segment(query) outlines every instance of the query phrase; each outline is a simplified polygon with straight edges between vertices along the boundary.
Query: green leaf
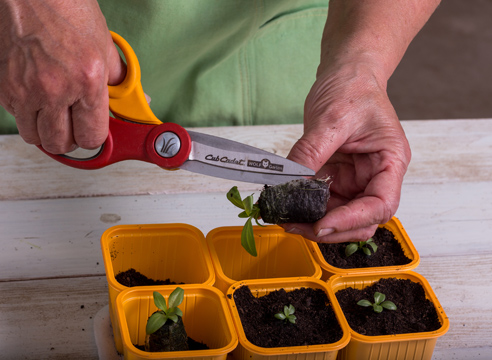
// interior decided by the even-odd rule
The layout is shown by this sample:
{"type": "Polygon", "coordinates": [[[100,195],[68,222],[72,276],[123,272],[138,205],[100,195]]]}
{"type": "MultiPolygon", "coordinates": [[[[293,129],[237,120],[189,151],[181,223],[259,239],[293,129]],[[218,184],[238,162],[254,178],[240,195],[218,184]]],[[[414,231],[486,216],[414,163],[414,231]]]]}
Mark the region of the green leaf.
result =
{"type": "Polygon", "coordinates": [[[247,211],[244,211],[239,214],[238,215],[239,218],[247,218],[251,217],[245,212],[247,211]]]}
{"type": "Polygon", "coordinates": [[[167,317],[175,323],[179,322],[178,321],[178,316],[175,314],[174,314],[170,316],[167,317]]]}
{"type": "Polygon", "coordinates": [[[182,311],[180,310],[182,309],[176,308],[175,309],[175,314],[180,317],[184,316],[183,315],[182,311]]]}
{"type": "Polygon", "coordinates": [[[287,307],[286,305],[284,308],[284,312],[289,315],[293,314],[295,313],[295,309],[293,305],[291,304],[287,307]]]}
{"type": "Polygon", "coordinates": [[[390,310],[396,310],[397,308],[395,304],[393,302],[389,301],[385,301],[381,303],[381,305],[382,307],[387,309],[390,310]]]}
{"type": "Polygon", "coordinates": [[[161,312],[155,312],[155,313],[151,315],[147,321],[146,328],[146,332],[147,334],[151,334],[158,330],[164,325],[167,320],[167,316],[161,312]]]}
{"type": "Polygon", "coordinates": [[[159,293],[155,291],[153,293],[154,304],[158,307],[157,308],[166,312],[168,309],[167,307],[165,298],[159,293]]]}
{"type": "Polygon", "coordinates": [[[292,323],[293,324],[295,324],[296,320],[296,316],[295,315],[291,315],[288,317],[288,321],[292,323]]]}
{"type": "Polygon", "coordinates": [[[373,241],[372,243],[372,239],[369,239],[367,243],[369,245],[370,245],[373,251],[374,254],[377,251],[378,247],[373,241]]]}
{"type": "Polygon", "coordinates": [[[252,221],[250,217],[246,222],[243,228],[241,235],[241,243],[243,247],[249,254],[253,256],[257,256],[257,252],[256,250],[252,221]]]}
{"type": "Polygon", "coordinates": [[[178,287],[170,294],[168,301],[169,307],[170,309],[175,308],[177,308],[182,302],[184,298],[184,291],[182,288],[178,287]]]}
{"type": "Polygon", "coordinates": [[[240,194],[237,187],[238,186],[235,186],[231,188],[227,194],[227,197],[232,204],[239,208],[244,209],[243,200],[242,202],[240,194]]]}
{"type": "Polygon", "coordinates": [[[286,316],[282,313],[278,313],[274,315],[274,317],[280,320],[282,320],[286,319],[286,316]]]}
{"type": "Polygon", "coordinates": [[[381,305],[375,304],[374,304],[373,308],[376,313],[381,313],[383,311],[383,307],[381,305]]]}
{"type": "Polygon", "coordinates": [[[368,248],[364,247],[362,249],[365,255],[366,254],[368,256],[372,255],[371,254],[371,252],[368,248]]]}
{"type": "Polygon", "coordinates": [[[347,245],[345,249],[345,253],[346,257],[348,257],[350,256],[358,250],[358,245],[356,243],[352,243],[348,245],[347,245]]]}
{"type": "Polygon", "coordinates": [[[243,202],[245,211],[248,216],[251,216],[253,208],[253,195],[249,195],[251,196],[247,196],[242,202],[243,202]]]}
{"type": "Polygon", "coordinates": [[[374,297],[375,303],[377,304],[381,304],[385,299],[385,295],[379,292],[375,292],[374,297]]]}
{"type": "Polygon", "coordinates": [[[357,302],[357,305],[367,307],[372,306],[372,303],[370,301],[366,300],[361,300],[357,302]]]}

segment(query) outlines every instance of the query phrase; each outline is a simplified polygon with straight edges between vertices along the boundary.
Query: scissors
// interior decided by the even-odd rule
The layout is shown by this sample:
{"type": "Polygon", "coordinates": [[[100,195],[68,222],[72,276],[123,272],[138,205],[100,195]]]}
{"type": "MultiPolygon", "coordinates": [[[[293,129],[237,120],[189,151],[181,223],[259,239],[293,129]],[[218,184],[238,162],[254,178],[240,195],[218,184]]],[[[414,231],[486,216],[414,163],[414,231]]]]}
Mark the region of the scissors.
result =
{"type": "Polygon", "coordinates": [[[66,155],[56,155],[49,153],[39,146],[41,150],[54,159],[66,165],[81,169],[99,169],[123,160],[139,160],[155,164],[162,168],[169,170],[180,169],[211,176],[239,181],[271,185],[279,184],[300,178],[314,175],[314,171],[306,167],[282,157],[254,147],[219,137],[186,130],[176,123],[162,122],[155,116],[146,100],[141,81],[141,72],[137,57],[130,45],[118,34],[111,32],[113,40],[120,48],[127,62],[127,73],[123,82],[115,86],[109,86],[109,108],[115,117],[109,117],[109,132],[107,138],[96,155],[84,159],[76,158],[66,155]]]}

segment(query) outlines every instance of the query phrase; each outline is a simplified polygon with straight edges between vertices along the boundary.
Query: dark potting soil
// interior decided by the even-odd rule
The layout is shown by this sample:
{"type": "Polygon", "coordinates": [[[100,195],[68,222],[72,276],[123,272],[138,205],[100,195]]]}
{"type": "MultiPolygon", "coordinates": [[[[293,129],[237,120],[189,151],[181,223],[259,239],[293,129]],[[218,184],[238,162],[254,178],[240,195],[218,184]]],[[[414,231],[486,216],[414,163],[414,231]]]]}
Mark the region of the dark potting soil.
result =
{"type": "Polygon", "coordinates": [[[234,292],[234,299],[247,338],[252,344],[266,348],[324,344],[334,343],[341,339],[343,333],[325,292],[320,289],[302,288],[287,292],[283,288],[258,298],[253,295],[248,286],[242,286],[234,292]],[[277,313],[282,312],[285,305],[289,306],[291,303],[295,308],[296,323],[293,324],[285,320],[280,320],[273,317],[277,313]]]}
{"type": "Polygon", "coordinates": [[[349,288],[338,291],[336,295],[338,301],[351,328],[360,334],[369,336],[411,333],[433,331],[439,329],[441,325],[436,311],[431,301],[426,299],[423,287],[419,284],[407,279],[386,278],[380,280],[372,285],[360,290],[349,288]],[[365,299],[373,303],[375,291],[386,295],[386,300],[392,301],[396,306],[396,310],[383,309],[381,313],[374,312],[372,307],[365,307],[357,305],[358,301],[365,299]]]}
{"type": "MultiPolygon", "coordinates": [[[[199,350],[206,350],[210,348],[205,344],[197,341],[196,341],[189,337],[188,338],[188,351],[199,350]]],[[[145,351],[145,345],[134,345],[136,348],[142,351],[145,351]]]]}
{"type": "Polygon", "coordinates": [[[115,276],[116,279],[121,285],[129,287],[140,286],[165,285],[173,285],[178,283],[173,282],[169,279],[163,280],[156,280],[149,278],[132,268],[131,269],[121,272],[115,276]]]}
{"type": "Polygon", "coordinates": [[[327,205],[330,195],[329,189],[330,185],[327,181],[310,179],[298,179],[286,183],[273,186],[265,186],[259,197],[258,202],[261,218],[266,223],[274,224],[293,223],[314,223],[326,214],[327,205]]]}
{"type": "Polygon", "coordinates": [[[359,250],[348,257],[345,254],[345,248],[351,242],[339,243],[319,243],[318,246],[323,256],[327,263],[335,267],[346,269],[351,268],[358,268],[402,265],[409,264],[412,260],[405,255],[400,244],[391,231],[383,227],[377,229],[373,237],[373,241],[378,247],[375,253],[372,252],[372,248],[368,246],[371,251],[370,257],[359,250]]]}

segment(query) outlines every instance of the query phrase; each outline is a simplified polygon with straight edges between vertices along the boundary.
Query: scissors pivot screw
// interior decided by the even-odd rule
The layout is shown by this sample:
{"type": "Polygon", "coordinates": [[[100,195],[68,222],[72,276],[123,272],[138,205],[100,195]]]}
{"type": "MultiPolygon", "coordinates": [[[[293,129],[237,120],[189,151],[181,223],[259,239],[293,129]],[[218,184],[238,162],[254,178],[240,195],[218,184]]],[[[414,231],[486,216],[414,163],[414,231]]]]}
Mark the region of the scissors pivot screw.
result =
{"type": "Polygon", "coordinates": [[[179,137],[173,132],[168,131],[162,133],[156,138],[154,146],[157,153],[161,156],[165,158],[169,158],[175,156],[179,151],[181,147],[181,142],[179,137]]]}

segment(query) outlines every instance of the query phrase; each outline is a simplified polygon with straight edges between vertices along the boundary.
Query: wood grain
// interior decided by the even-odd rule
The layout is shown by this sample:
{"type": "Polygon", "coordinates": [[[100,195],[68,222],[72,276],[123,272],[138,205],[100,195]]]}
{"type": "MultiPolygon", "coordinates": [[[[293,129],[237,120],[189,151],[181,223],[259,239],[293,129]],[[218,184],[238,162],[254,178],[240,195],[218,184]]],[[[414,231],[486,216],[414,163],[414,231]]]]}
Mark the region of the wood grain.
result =
{"type": "MultiPolygon", "coordinates": [[[[226,225],[242,225],[243,221],[225,198],[225,193],[235,182],[196,175],[184,171],[168,172],[149,164],[128,161],[95,171],[86,171],[69,168],[52,160],[33,147],[24,144],[20,136],[0,136],[0,352],[5,359],[97,359],[97,350],[93,336],[92,318],[107,302],[107,287],[99,242],[102,234],[109,227],[120,224],[168,223],[183,222],[196,226],[205,234],[213,228],[226,225]],[[20,337],[26,333],[32,341],[19,347],[20,337]],[[32,309],[36,309],[36,316],[32,317],[32,309]]],[[[489,239],[492,232],[492,120],[407,121],[403,125],[412,146],[413,158],[404,183],[398,216],[421,256],[421,265],[415,270],[428,279],[451,321],[450,331],[438,340],[433,359],[492,359],[492,250],[489,239]]],[[[231,128],[212,128],[198,130],[247,143],[285,156],[303,130],[299,125],[231,128]]],[[[257,191],[262,186],[243,183],[240,190],[257,191]]]]}

